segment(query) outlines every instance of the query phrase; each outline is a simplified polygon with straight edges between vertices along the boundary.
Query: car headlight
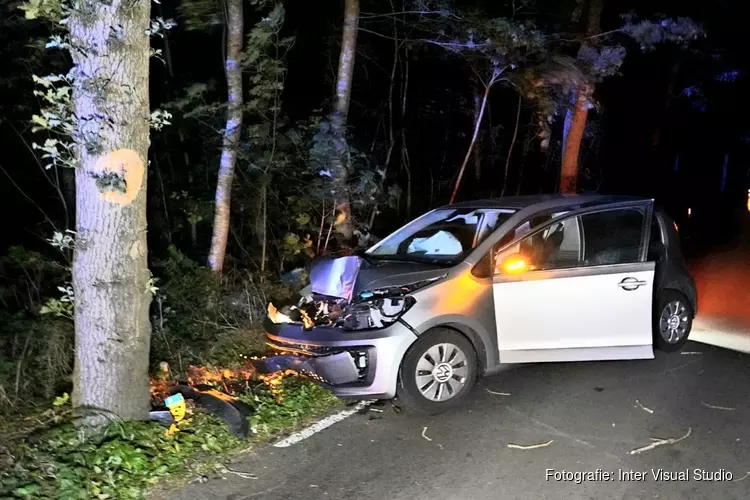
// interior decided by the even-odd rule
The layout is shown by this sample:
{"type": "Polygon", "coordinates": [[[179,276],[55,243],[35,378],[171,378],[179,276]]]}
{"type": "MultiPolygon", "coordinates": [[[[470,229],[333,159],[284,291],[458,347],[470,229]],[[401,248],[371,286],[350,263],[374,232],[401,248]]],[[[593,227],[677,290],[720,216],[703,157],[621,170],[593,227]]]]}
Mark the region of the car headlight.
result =
{"type": "Polygon", "coordinates": [[[416,299],[409,294],[440,279],[444,276],[434,278],[402,286],[388,287],[359,293],[348,307],[344,310],[343,319],[343,329],[353,331],[384,328],[395,322],[416,303],[416,299]]]}

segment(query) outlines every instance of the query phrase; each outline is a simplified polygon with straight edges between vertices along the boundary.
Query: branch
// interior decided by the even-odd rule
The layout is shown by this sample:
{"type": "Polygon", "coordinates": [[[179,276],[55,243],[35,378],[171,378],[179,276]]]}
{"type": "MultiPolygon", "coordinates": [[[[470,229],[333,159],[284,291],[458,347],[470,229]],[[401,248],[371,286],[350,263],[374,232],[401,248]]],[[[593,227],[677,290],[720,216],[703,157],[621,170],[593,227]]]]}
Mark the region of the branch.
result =
{"type": "Polygon", "coordinates": [[[446,10],[442,11],[423,11],[414,10],[410,11],[405,11],[388,13],[378,14],[368,14],[360,15],[360,19],[371,19],[378,18],[395,16],[400,15],[443,15],[451,17],[455,19],[460,20],[461,18],[450,12],[446,10]]]}

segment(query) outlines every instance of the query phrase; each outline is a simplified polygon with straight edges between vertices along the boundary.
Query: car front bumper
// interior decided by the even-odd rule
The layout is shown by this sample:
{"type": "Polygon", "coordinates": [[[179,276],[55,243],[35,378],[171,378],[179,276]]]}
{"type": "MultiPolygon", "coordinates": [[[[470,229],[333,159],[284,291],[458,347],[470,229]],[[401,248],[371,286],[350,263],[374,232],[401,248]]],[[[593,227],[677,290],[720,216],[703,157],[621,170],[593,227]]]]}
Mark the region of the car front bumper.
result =
{"type": "Polygon", "coordinates": [[[409,347],[417,338],[415,334],[405,323],[398,321],[383,329],[360,331],[346,331],[338,327],[318,326],[306,331],[301,324],[293,323],[276,324],[266,317],[264,324],[267,336],[267,343],[278,355],[263,359],[259,369],[267,371],[277,371],[285,369],[293,369],[307,374],[332,391],[336,396],[344,398],[358,398],[389,399],[395,396],[401,360],[409,347]]]}

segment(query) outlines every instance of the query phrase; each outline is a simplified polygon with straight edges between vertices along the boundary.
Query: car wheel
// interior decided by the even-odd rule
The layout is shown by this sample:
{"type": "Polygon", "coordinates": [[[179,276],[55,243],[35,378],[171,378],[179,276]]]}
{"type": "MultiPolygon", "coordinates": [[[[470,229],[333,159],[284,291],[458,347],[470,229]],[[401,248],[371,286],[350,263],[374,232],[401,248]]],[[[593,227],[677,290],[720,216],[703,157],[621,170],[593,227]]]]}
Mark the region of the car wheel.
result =
{"type": "Polygon", "coordinates": [[[477,376],[477,359],[475,351],[468,339],[461,334],[452,330],[443,328],[435,328],[423,334],[408,350],[401,365],[397,395],[406,407],[423,413],[436,414],[460,404],[475,383],[477,376]]]}
{"type": "Polygon", "coordinates": [[[676,291],[668,290],[660,294],[654,316],[654,338],[655,346],[662,351],[671,352],[677,351],[682,348],[687,341],[692,327],[693,317],[692,307],[684,295],[676,291]]]}

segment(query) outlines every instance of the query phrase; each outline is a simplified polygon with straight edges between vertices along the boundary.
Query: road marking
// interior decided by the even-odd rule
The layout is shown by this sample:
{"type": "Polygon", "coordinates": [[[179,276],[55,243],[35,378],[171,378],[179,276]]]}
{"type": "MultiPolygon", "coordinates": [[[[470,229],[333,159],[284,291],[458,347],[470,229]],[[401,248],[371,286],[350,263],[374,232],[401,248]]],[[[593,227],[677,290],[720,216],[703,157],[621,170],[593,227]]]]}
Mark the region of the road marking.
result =
{"type": "Polygon", "coordinates": [[[375,400],[369,400],[365,401],[361,401],[351,408],[329,416],[322,419],[308,427],[285,438],[272,445],[279,448],[288,447],[297,443],[343,420],[360,411],[375,402],[375,400]]]}

